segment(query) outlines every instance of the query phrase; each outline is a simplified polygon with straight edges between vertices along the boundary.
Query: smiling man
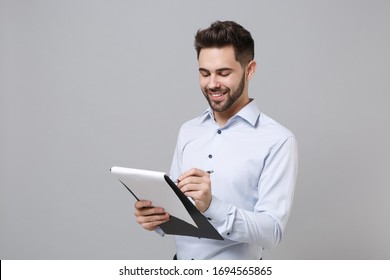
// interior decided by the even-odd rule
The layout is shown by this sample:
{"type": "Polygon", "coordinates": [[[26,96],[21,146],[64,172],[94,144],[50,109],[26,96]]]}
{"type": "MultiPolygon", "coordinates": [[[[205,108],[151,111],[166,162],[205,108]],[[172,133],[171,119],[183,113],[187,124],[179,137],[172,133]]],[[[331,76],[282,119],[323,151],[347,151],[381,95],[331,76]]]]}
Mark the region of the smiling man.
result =
{"type": "MultiPolygon", "coordinates": [[[[272,248],[280,243],[291,209],[297,173],[297,148],[295,136],[287,129],[260,111],[253,98],[249,97],[248,84],[256,69],[254,58],[254,42],[250,33],[240,25],[232,21],[217,21],[208,28],[197,32],[195,39],[195,45],[199,66],[200,87],[210,107],[200,116],[185,123],[180,130],[171,168],[171,178],[178,178],[178,186],[185,195],[193,199],[196,206],[224,238],[224,241],[181,236],[175,236],[177,259],[261,259],[264,248],[272,248]]],[[[155,230],[163,223],[169,220],[169,214],[159,207],[152,207],[153,201],[137,201],[135,205],[135,213],[138,223],[147,230],[155,230]]]]}
{"type": "Polygon", "coordinates": [[[241,109],[250,102],[248,95],[248,81],[256,70],[256,63],[252,60],[246,65],[243,68],[240,63],[235,60],[235,51],[232,45],[218,48],[204,48],[199,54],[198,59],[199,63],[200,83],[202,90],[212,109],[215,117],[217,121],[221,126],[225,124],[229,118],[233,116],[241,109]]]}

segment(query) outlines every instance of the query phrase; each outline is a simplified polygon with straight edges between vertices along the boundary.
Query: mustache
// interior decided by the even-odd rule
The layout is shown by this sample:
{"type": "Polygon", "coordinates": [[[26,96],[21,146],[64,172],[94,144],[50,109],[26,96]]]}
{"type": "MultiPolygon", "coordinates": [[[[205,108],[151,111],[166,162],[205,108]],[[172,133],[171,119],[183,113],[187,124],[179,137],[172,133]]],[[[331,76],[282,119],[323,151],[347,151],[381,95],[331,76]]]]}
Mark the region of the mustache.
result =
{"type": "Polygon", "coordinates": [[[229,89],[225,88],[209,88],[207,87],[205,91],[207,92],[214,93],[225,92],[229,92],[229,89]]]}

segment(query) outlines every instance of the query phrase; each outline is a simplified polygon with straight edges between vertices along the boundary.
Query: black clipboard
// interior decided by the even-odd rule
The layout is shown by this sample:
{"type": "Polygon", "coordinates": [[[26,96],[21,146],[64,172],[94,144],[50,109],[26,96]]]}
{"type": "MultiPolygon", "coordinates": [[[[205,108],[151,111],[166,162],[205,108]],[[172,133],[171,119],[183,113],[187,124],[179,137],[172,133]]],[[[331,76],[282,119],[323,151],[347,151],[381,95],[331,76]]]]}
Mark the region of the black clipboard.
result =
{"type": "Polygon", "coordinates": [[[113,166],[110,170],[134,197],[138,200],[146,199],[152,201],[157,206],[165,208],[170,215],[170,220],[160,225],[165,234],[187,236],[220,240],[224,240],[223,238],[207,219],[183,193],[179,189],[169,176],[162,172],[113,166]]]}

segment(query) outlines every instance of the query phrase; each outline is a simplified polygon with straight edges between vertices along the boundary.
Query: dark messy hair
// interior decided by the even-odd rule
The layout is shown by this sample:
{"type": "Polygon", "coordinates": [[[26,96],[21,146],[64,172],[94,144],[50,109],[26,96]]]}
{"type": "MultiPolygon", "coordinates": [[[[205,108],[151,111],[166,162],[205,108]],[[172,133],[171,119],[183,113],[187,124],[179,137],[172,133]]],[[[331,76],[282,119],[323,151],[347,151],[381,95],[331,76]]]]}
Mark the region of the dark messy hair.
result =
{"type": "Polygon", "coordinates": [[[217,21],[213,23],[206,29],[200,30],[199,29],[195,36],[195,41],[194,45],[197,52],[197,58],[199,58],[199,55],[202,48],[210,48],[214,47],[221,48],[227,46],[233,46],[235,54],[235,59],[244,67],[252,60],[254,59],[254,41],[249,31],[248,31],[240,25],[233,21],[217,21]]]}

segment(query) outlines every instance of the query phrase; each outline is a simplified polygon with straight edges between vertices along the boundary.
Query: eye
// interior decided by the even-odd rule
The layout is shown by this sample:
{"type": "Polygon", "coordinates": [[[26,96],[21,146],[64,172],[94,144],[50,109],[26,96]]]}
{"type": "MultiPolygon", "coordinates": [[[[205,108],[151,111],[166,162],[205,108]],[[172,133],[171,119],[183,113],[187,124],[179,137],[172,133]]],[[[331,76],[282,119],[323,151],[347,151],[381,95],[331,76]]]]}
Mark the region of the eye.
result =
{"type": "Polygon", "coordinates": [[[232,73],[230,72],[222,72],[219,74],[223,77],[226,77],[230,75],[232,73]]]}
{"type": "Polygon", "coordinates": [[[206,77],[210,76],[210,73],[208,71],[204,71],[202,70],[198,72],[200,73],[200,75],[204,77],[206,77]]]}
{"type": "Polygon", "coordinates": [[[224,77],[225,77],[229,76],[232,72],[233,71],[229,70],[225,69],[226,70],[223,70],[217,73],[221,76],[224,77]]]}

